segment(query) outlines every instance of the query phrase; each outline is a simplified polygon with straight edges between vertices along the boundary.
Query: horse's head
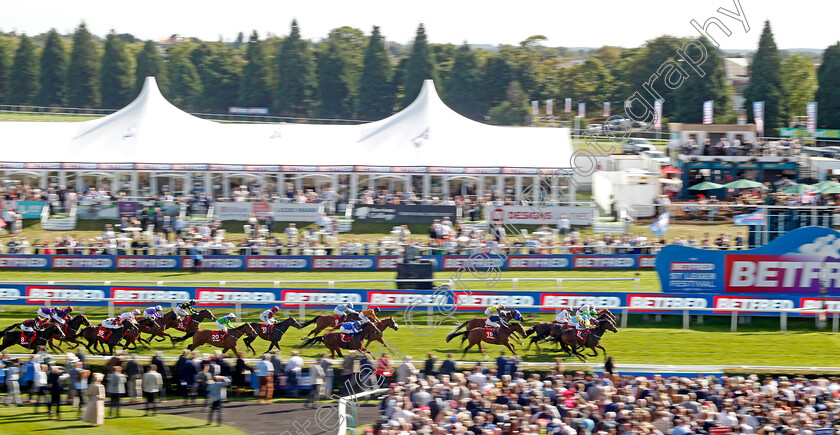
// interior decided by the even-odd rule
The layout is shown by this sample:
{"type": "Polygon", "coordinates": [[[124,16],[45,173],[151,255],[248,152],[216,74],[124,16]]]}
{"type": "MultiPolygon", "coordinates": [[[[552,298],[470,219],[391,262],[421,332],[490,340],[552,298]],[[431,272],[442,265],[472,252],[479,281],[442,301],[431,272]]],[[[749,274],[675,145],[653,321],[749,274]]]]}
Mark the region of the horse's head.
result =
{"type": "Polygon", "coordinates": [[[524,328],[521,323],[510,323],[509,326],[512,331],[515,332],[519,333],[521,336],[525,336],[525,332],[524,328]]]}
{"type": "Polygon", "coordinates": [[[254,337],[257,336],[257,333],[251,325],[250,323],[244,323],[244,324],[237,328],[236,329],[250,337],[254,337]]]}
{"type": "Polygon", "coordinates": [[[607,324],[606,329],[611,331],[615,333],[619,332],[618,331],[616,324],[612,321],[606,321],[608,322],[604,322],[607,324]]]}
{"type": "Polygon", "coordinates": [[[524,319],[523,318],[520,311],[516,309],[513,309],[512,314],[513,319],[516,320],[520,321],[524,319]]]}
{"type": "Polygon", "coordinates": [[[77,322],[77,321],[81,323],[81,325],[87,326],[91,326],[91,323],[87,317],[83,314],[79,314],[71,320],[71,324],[73,322],[77,322]]]}
{"type": "Polygon", "coordinates": [[[293,316],[289,315],[288,319],[285,321],[297,329],[301,329],[303,327],[302,326],[293,316]]]}
{"type": "Polygon", "coordinates": [[[204,308],[199,311],[199,312],[197,316],[199,317],[203,317],[205,319],[213,320],[213,321],[217,320],[216,316],[210,311],[208,309],[204,308]]]}
{"type": "Polygon", "coordinates": [[[398,331],[399,327],[395,320],[394,320],[392,316],[391,316],[381,321],[381,325],[385,328],[389,327],[396,331],[398,331]]]}

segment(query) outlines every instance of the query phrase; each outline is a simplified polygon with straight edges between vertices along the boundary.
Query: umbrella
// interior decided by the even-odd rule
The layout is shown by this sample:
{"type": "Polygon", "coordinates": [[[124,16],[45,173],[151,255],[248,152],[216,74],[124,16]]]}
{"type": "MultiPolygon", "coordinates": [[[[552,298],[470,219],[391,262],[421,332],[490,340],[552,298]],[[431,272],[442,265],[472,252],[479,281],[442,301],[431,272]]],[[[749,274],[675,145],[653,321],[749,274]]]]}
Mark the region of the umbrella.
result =
{"type": "Polygon", "coordinates": [[[665,167],[660,171],[664,174],[683,174],[683,172],[675,168],[671,167],[665,167]]]}
{"type": "Polygon", "coordinates": [[[819,183],[818,183],[813,186],[814,190],[819,193],[832,193],[826,190],[840,188],[840,183],[832,181],[824,181],[819,183]]]}
{"type": "Polygon", "coordinates": [[[766,187],[762,183],[754,181],[744,179],[740,179],[723,185],[723,187],[733,189],[744,189],[757,188],[761,188],[766,187]]]}
{"type": "Polygon", "coordinates": [[[838,186],[826,186],[825,188],[818,190],[818,193],[823,194],[836,194],[840,193],[840,184],[836,185],[838,186]]]}
{"type": "Polygon", "coordinates": [[[787,187],[782,190],[783,193],[799,195],[806,193],[806,192],[815,190],[814,186],[806,184],[796,184],[787,187]]]}
{"type": "Polygon", "coordinates": [[[689,190],[696,190],[700,191],[718,189],[725,187],[723,185],[711,182],[703,182],[690,187],[689,186],[689,190]]]}

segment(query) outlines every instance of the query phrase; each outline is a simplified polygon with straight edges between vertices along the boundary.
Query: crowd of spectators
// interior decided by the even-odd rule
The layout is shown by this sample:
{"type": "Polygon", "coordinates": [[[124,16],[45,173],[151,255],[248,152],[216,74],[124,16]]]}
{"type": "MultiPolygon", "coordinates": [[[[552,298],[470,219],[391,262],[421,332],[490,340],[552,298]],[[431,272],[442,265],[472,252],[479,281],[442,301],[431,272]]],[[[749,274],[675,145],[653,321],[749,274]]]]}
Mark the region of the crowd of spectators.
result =
{"type": "Polygon", "coordinates": [[[787,139],[783,139],[779,141],[763,141],[759,140],[751,142],[750,140],[737,137],[731,142],[726,137],[721,137],[713,143],[708,137],[701,146],[693,137],[679,145],[679,152],[684,155],[730,156],[798,156],[801,151],[801,145],[797,139],[791,140],[787,139]]]}
{"type": "Polygon", "coordinates": [[[773,435],[814,435],[819,428],[834,429],[840,420],[840,378],[769,377],[747,376],[668,377],[656,375],[651,378],[612,374],[596,375],[589,373],[564,374],[562,370],[553,370],[543,376],[498,368],[490,369],[480,364],[470,372],[438,373],[425,371],[402,382],[391,383],[380,405],[381,420],[374,425],[373,435],[423,434],[500,435],[528,433],[574,435],[704,435],[712,433],[773,435]]]}

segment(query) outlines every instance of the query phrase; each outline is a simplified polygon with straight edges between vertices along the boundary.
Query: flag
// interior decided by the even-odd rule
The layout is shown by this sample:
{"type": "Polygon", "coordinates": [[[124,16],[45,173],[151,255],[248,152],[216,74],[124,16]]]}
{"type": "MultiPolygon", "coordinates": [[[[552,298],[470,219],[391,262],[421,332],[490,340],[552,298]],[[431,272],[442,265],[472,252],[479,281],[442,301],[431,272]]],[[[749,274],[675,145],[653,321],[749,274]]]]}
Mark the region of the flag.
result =
{"type": "Polygon", "coordinates": [[[658,130],[662,129],[662,110],[663,100],[659,99],[655,101],[654,108],[654,128],[658,130]]]}
{"type": "Polygon", "coordinates": [[[655,221],[649,225],[649,231],[655,235],[660,238],[667,232],[669,226],[670,220],[669,212],[666,211],[659,216],[656,221],[655,221]]]}
{"type": "Polygon", "coordinates": [[[760,226],[764,225],[765,219],[765,213],[763,209],[759,209],[751,213],[738,215],[733,216],[734,225],[739,226],[760,226]]]}
{"type": "Polygon", "coordinates": [[[609,102],[604,102],[604,111],[603,116],[607,119],[610,115],[611,103],[609,102]]]}
{"type": "Polygon", "coordinates": [[[537,100],[533,100],[531,101],[532,109],[532,115],[534,116],[538,116],[539,114],[539,101],[537,100]]]}
{"type": "Polygon", "coordinates": [[[708,100],[703,103],[703,124],[713,124],[713,100],[708,100]]]}
{"type": "Polygon", "coordinates": [[[586,103],[579,103],[578,108],[578,116],[581,117],[585,117],[586,115],[586,103]]]}
{"type": "Polygon", "coordinates": [[[567,113],[571,113],[572,99],[570,98],[565,98],[565,105],[564,112],[567,113]]]}
{"type": "Polygon", "coordinates": [[[553,114],[553,99],[549,99],[547,100],[546,101],[546,115],[548,116],[552,116],[553,114]]]}
{"type": "Polygon", "coordinates": [[[806,123],[807,131],[808,135],[812,136],[816,134],[817,112],[817,102],[810,102],[806,104],[806,111],[807,119],[806,123]]]}
{"type": "Polygon", "coordinates": [[[760,133],[764,132],[763,114],[764,106],[764,101],[759,101],[757,102],[753,102],[753,114],[756,127],[756,132],[760,133]]]}

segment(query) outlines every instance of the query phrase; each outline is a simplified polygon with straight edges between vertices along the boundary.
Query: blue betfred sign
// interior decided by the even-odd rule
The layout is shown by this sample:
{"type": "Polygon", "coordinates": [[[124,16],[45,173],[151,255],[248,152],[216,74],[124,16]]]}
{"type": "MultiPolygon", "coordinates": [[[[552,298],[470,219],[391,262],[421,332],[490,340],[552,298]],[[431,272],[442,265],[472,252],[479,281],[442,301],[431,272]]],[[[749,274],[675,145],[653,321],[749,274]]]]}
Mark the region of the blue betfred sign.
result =
{"type": "Polygon", "coordinates": [[[672,245],[664,247],[657,258],[656,265],[663,292],[679,292],[781,294],[819,293],[821,279],[825,279],[826,291],[830,294],[840,294],[840,233],[826,227],[803,227],[790,232],[764,246],[749,250],[730,251],[697,249],[689,247],[672,245]]]}

